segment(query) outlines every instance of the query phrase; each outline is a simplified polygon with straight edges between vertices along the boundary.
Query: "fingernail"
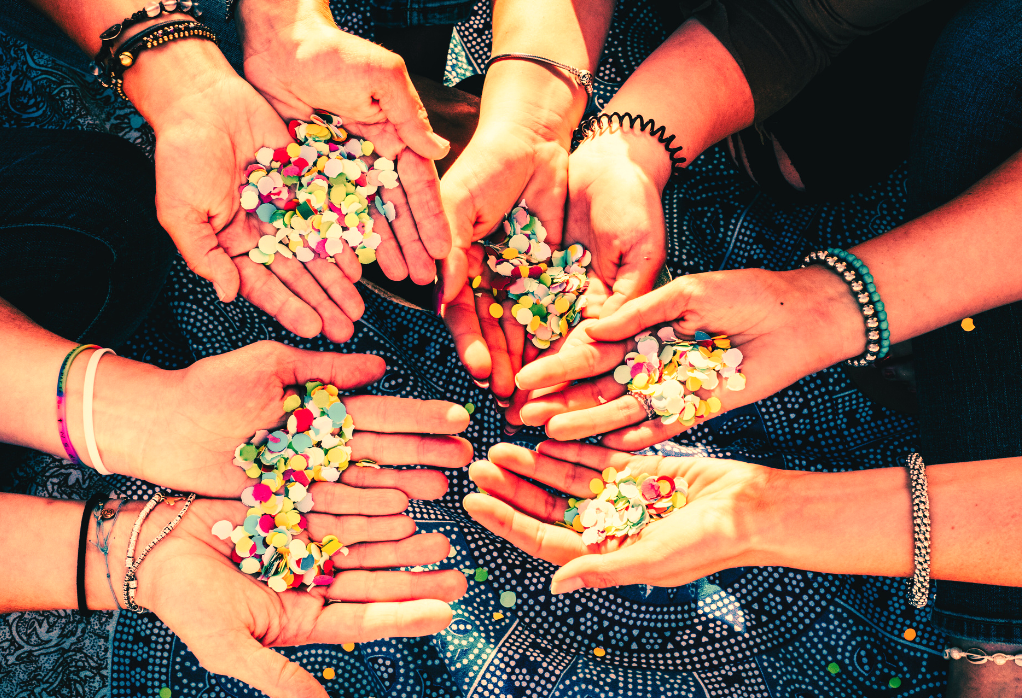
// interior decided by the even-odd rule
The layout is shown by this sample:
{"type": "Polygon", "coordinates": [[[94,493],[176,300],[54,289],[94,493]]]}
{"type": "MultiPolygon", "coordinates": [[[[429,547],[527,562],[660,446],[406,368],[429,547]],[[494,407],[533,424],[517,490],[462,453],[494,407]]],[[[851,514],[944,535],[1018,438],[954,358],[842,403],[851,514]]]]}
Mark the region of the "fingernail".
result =
{"type": "Polygon", "coordinates": [[[434,309],[438,317],[443,317],[443,310],[442,306],[443,296],[443,280],[442,276],[438,274],[435,285],[434,294],[434,309]]]}
{"type": "Polygon", "coordinates": [[[224,292],[216,281],[213,281],[213,286],[218,298],[222,302],[224,302],[225,296],[224,292]]]}
{"type": "Polygon", "coordinates": [[[522,429],[523,425],[512,425],[505,417],[503,429],[503,433],[507,436],[513,436],[519,432],[522,429]]]}
{"type": "Polygon", "coordinates": [[[515,384],[517,388],[521,390],[523,389],[519,382],[519,377],[516,373],[515,378],[515,384]]]}
{"type": "Polygon", "coordinates": [[[488,389],[490,385],[490,381],[481,381],[473,378],[473,383],[479,388],[484,390],[488,389]]]}
{"type": "Polygon", "coordinates": [[[499,398],[495,398],[497,405],[503,409],[507,409],[510,405],[510,399],[506,400],[502,400],[499,398]]]}
{"type": "Polygon", "coordinates": [[[574,577],[564,580],[552,580],[550,589],[551,593],[555,595],[574,592],[584,587],[584,584],[580,577],[574,577]]]}

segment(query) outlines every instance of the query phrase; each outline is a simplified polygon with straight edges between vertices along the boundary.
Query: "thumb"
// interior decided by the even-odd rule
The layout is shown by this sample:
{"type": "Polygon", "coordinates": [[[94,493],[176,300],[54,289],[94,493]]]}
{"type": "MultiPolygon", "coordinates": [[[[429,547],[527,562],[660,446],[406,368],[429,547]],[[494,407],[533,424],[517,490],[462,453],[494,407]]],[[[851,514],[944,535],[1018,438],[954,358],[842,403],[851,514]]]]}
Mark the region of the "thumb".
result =
{"type": "Polygon", "coordinates": [[[228,634],[218,649],[215,663],[206,667],[212,671],[233,677],[264,693],[271,698],[328,698],[328,692],[309,672],[270,648],[264,647],[245,631],[237,631],[228,634]]]}
{"type": "Polygon", "coordinates": [[[551,593],[556,594],[568,593],[583,588],[604,588],[628,584],[649,583],[651,561],[648,551],[644,554],[642,544],[633,544],[611,552],[585,555],[576,558],[568,562],[554,574],[551,584],[551,593]]]}
{"type": "Polygon", "coordinates": [[[443,285],[441,302],[445,304],[450,303],[457,297],[467,281],[468,275],[468,260],[466,251],[458,247],[453,247],[448,255],[444,260],[442,264],[440,277],[443,285]]]}
{"type": "Polygon", "coordinates": [[[262,342],[258,344],[270,344],[275,353],[276,375],[283,385],[300,385],[313,380],[335,385],[338,389],[345,390],[363,386],[382,378],[386,368],[385,361],[379,356],[364,354],[343,354],[300,349],[273,342],[262,342]]]}
{"type": "MultiPolygon", "coordinates": [[[[167,217],[160,215],[160,222],[170,235],[189,268],[198,275],[212,282],[219,298],[223,302],[232,302],[236,297],[240,287],[240,275],[232,259],[219,245],[215,230],[207,220],[182,221],[171,216],[167,217]]],[[[187,216],[195,218],[199,216],[197,211],[191,210],[187,216]]]]}
{"type": "Polygon", "coordinates": [[[652,259],[649,254],[643,254],[643,250],[639,248],[636,254],[629,254],[622,262],[612,288],[612,295],[603,305],[601,312],[601,317],[606,317],[612,315],[628,301],[639,297],[648,292],[652,289],[663,263],[663,259],[652,259]]]}
{"type": "MultiPolygon", "coordinates": [[[[682,277],[660,288],[623,303],[610,314],[605,314],[586,329],[587,334],[595,340],[607,342],[628,339],[645,330],[658,324],[674,321],[685,314],[690,295],[682,293],[679,283],[686,277],[682,277]]],[[[618,287],[615,283],[615,295],[618,287]]]]}

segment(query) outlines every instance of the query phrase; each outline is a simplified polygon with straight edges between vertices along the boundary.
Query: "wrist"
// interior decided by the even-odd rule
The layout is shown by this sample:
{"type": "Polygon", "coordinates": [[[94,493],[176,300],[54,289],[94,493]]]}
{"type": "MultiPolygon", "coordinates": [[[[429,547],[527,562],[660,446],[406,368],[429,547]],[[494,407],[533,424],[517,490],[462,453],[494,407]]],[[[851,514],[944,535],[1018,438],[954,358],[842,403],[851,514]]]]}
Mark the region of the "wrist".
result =
{"type": "Polygon", "coordinates": [[[670,155],[659,141],[647,132],[640,131],[637,122],[633,128],[626,123],[619,125],[616,120],[604,128],[597,128],[593,135],[582,142],[572,155],[575,161],[591,159],[601,162],[630,162],[650,180],[660,193],[664,190],[672,171],[672,165],[670,155]]]}
{"type": "Polygon", "coordinates": [[[295,46],[307,38],[307,33],[328,29],[338,31],[327,0],[238,0],[235,9],[235,22],[245,58],[258,53],[270,53],[276,55],[295,54],[295,46]]]}
{"type": "Polygon", "coordinates": [[[539,64],[526,60],[510,59],[496,62],[490,66],[487,72],[480,104],[479,126],[501,128],[511,123],[529,134],[537,141],[557,142],[567,150],[570,146],[572,135],[584,113],[588,100],[585,90],[575,82],[572,76],[556,67],[539,64]]]}
{"type": "Polygon", "coordinates": [[[861,311],[847,284],[831,270],[818,265],[812,265],[806,268],[783,272],[803,300],[802,306],[807,309],[802,318],[809,321],[804,337],[815,349],[817,355],[816,370],[831,366],[862,353],[865,342],[865,328],[861,311]]]}

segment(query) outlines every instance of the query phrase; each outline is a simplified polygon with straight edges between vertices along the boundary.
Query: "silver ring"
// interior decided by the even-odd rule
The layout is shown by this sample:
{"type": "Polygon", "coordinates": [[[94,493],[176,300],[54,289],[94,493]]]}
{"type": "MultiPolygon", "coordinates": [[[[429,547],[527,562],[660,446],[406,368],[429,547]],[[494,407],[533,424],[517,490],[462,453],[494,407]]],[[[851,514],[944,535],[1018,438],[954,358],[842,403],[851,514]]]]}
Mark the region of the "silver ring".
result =
{"type": "Polygon", "coordinates": [[[635,398],[640,405],[646,412],[647,420],[651,420],[658,415],[652,405],[652,400],[650,396],[640,392],[630,392],[631,396],[635,398]]]}

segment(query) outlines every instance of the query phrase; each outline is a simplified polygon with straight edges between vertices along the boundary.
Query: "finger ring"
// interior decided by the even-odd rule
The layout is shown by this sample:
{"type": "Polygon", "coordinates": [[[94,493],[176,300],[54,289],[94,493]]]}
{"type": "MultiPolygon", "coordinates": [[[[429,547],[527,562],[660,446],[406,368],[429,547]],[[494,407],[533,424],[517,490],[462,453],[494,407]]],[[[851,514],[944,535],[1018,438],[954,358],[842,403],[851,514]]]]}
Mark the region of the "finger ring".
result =
{"type": "Polygon", "coordinates": [[[646,414],[647,420],[651,420],[658,415],[652,405],[652,400],[650,396],[640,392],[631,392],[630,395],[635,398],[640,405],[645,410],[646,414]]]}

